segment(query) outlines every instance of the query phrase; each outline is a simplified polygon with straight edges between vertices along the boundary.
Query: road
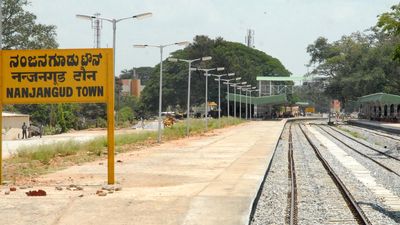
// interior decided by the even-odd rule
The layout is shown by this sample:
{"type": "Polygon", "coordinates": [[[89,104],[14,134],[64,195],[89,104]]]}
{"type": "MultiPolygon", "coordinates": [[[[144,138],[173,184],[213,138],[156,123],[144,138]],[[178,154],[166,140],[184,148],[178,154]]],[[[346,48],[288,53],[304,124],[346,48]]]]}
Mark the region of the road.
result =
{"type": "MultiPolygon", "coordinates": [[[[106,129],[101,129],[99,130],[89,130],[75,131],[67,133],[56,135],[52,135],[42,136],[42,138],[36,137],[36,136],[28,139],[8,140],[3,140],[2,145],[3,153],[2,151],[3,158],[8,158],[11,154],[16,153],[19,148],[30,147],[35,147],[35,146],[51,144],[68,141],[86,142],[102,136],[106,136],[106,129]]],[[[158,127],[158,123],[155,121],[151,121],[145,123],[144,129],[139,128],[137,129],[120,129],[115,131],[115,134],[121,134],[142,132],[144,130],[149,131],[150,130],[156,130],[158,127]]]]}

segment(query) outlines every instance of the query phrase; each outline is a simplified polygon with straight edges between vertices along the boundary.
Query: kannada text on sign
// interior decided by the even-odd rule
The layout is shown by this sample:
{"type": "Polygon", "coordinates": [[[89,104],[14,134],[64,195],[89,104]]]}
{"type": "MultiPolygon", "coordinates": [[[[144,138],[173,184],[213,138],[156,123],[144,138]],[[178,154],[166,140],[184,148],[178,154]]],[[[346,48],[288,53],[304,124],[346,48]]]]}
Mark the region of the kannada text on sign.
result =
{"type": "Polygon", "coordinates": [[[33,103],[88,102],[107,102],[107,85],[112,75],[112,49],[66,49],[64,50],[7,50],[2,52],[1,71],[1,85],[3,86],[1,95],[3,104],[33,103]]]}

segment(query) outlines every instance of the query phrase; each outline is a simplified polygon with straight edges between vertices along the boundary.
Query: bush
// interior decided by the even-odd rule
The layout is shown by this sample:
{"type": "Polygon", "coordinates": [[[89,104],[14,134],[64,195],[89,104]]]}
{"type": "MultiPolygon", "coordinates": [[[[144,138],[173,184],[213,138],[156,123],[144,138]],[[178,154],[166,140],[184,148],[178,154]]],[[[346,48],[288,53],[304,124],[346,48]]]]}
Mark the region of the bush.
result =
{"type": "Polygon", "coordinates": [[[118,113],[118,123],[121,124],[126,124],[128,121],[129,125],[133,120],[134,118],[134,114],[133,111],[130,107],[126,106],[122,108],[121,108],[118,113]]]}

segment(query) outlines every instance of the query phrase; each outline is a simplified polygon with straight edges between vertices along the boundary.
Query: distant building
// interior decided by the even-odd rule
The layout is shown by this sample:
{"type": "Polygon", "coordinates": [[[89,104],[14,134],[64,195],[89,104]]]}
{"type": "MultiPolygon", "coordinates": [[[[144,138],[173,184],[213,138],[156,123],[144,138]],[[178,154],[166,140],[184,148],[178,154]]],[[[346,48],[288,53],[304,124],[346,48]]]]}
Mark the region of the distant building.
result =
{"type": "Polygon", "coordinates": [[[333,112],[340,113],[341,109],[341,105],[340,101],[335,99],[336,100],[332,100],[331,105],[331,111],[333,112]]]}
{"type": "Polygon", "coordinates": [[[121,82],[122,86],[121,95],[124,96],[133,96],[140,97],[140,94],[144,87],[141,83],[140,79],[122,79],[121,82]]]}

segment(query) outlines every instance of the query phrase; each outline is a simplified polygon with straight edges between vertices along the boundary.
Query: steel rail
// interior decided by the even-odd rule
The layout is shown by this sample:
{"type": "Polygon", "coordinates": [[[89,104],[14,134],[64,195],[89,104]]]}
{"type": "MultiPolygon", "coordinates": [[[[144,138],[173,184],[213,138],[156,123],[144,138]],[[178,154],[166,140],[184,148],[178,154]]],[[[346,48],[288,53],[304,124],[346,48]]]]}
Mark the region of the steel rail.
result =
{"type": "Polygon", "coordinates": [[[347,144],[342,140],[337,137],[336,137],[321,127],[320,126],[321,130],[322,130],[327,134],[341,143],[351,150],[352,150],[362,156],[372,161],[380,166],[386,170],[394,174],[399,177],[400,177],[400,174],[388,167],[378,161],[367,155],[354,148],[347,144]]]}
{"type": "Polygon", "coordinates": [[[328,127],[332,130],[352,140],[355,142],[356,142],[370,149],[387,157],[393,159],[397,161],[400,161],[400,158],[395,157],[379,150],[368,145],[356,139],[341,132],[331,127],[326,125],[326,127],[328,127]]]}
{"type": "Polygon", "coordinates": [[[288,175],[291,181],[290,203],[289,222],[290,225],[294,225],[298,224],[297,216],[298,212],[297,207],[297,190],[296,177],[294,160],[293,155],[293,149],[292,132],[291,127],[292,129],[292,124],[290,124],[289,129],[289,139],[288,146],[289,144],[288,153],[288,175]]]}
{"type": "Polygon", "coordinates": [[[357,221],[360,225],[371,225],[370,221],[369,220],[366,216],[361,208],[345,185],[334,171],[327,161],[325,160],[320,152],[313,142],[312,143],[311,139],[300,125],[298,125],[308,142],[313,149],[317,157],[320,161],[331,178],[340,191],[348,206],[353,214],[353,215],[357,221]]]}

